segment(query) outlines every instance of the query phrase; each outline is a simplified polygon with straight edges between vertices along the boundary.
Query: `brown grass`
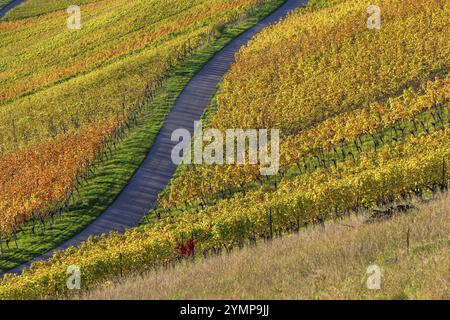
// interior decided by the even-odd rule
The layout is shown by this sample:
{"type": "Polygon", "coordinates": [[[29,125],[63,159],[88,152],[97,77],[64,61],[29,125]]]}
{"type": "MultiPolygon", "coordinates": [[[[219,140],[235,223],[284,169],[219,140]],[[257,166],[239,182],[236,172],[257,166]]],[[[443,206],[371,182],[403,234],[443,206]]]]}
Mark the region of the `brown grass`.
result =
{"type": "Polygon", "coordinates": [[[108,283],[86,294],[83,299],[450,299],[450,194],[446,194],[427,204],[422,204],[418,209],[382,222],[367,224],[362,216],[350,219],[344,222],[309,229],[299,235],[294,235],[225,255],[200,260],[194,263],[190,262],[181,263],[172,269],[129,278],[114,284],[108,283]],[[375,264],[382,268],[381,290],[367,290],[367,266],[375,264]]]}

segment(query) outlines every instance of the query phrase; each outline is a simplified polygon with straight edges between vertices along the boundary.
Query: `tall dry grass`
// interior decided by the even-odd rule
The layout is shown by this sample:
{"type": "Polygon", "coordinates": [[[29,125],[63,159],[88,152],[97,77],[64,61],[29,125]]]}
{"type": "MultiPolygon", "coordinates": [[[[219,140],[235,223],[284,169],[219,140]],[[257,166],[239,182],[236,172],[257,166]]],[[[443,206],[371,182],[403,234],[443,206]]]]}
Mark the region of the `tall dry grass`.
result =
{"type": "Polygon", "coordinates": [[[126,279],[114,284],[106,284],[85,294],[84,299],[450,299],[450,194],[446,194],[427,204],[420,204],[418,208],[406,214],[399,215],[389,220],[368,224],[364,216],[352,218],[344,222],[309,229],[302,233],[222,256],[182,263],[171,269],[126,279]],[[371,290],[367,289],[367,266],[377,264],[381,269],[381,290],[371,290]]]}

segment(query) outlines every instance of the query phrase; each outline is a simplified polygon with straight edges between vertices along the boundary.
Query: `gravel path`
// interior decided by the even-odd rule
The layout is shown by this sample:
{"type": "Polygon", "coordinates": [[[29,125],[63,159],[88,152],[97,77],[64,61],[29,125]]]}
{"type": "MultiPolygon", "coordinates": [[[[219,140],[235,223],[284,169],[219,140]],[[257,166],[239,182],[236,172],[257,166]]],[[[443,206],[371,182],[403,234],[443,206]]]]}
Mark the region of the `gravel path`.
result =
{"type": "MultiPolygon", "coordinates": [[[[178,98],[163,125],[151,150],[129,183],[110,207],[83,231],[58,247],[36,258],[35,260],[47,259],[52,256],[55,250],[63,250],[71,246],[75,246],[84,241],[90,236],[106,234],[112,231],[122,232],[127,229],[137,225],[140,221],[149,211],[157,198],[158,194],[164,189],[170,180],[176,168],[171,159],[172,148],[178,143],[171,141],[171,135],[174,130],[180,128],[188,129],[193,134],[194,121],[199,120],[214,94],[218,84],[229,69],[234,60],[235,53],[265,27],[275,23],[286,16],[288,12],[305,4],[307,0],[287,0],[286,3],[265,19],[236,38],[216,55],[192,78],[178,98]]],[[[9,271],[11,273],[18,273],[31,263],[27,263],[9,271]]]]}

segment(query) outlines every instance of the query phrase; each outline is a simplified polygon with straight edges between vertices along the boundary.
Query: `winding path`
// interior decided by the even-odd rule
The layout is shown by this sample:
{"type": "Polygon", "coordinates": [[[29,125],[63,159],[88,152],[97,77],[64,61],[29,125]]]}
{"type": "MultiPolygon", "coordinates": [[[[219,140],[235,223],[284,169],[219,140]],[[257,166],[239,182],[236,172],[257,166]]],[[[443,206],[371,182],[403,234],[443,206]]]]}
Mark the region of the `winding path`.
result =
{"type": "MultiPolygon", "coordinates": [[[[156,200],[158,195],[167,186],[177,166],[171,162],[171,156],[172,149],[178,142],[171,142],[171,133],[178,128],[186,128],[193,134],[194,122],[199,120],[214,94],[218,84],[229,69],[234,60],[235,53],[253,37],[264,28],[278,21],[285,16],[292,10],[305,4],[308,0],[287,0],[284,4],[269,16],[233,40],[210,60],[190,81],[179,96],[163,125],[151,150],[129,183],[110,207],[83,231],[56,248],[36,258],[35,260],[49,259],[55,250],[63,250],[71,246],[75,246],[86,240],[89,236],[107,234],[112,231],[122,232],[129,228],[136,226],[152,207],[156,200]]],[[[24,268],[29,266],[29,262],[9,271],[9,273],[18,273],[24,268]]]]}
{"type": "Polygon", "coordinates": [[[0,19],[9,11],[15,7],[19,5],[26,0],[15,0],[13,1],[7,5],[2,9],[0,11],[0,19]]]}

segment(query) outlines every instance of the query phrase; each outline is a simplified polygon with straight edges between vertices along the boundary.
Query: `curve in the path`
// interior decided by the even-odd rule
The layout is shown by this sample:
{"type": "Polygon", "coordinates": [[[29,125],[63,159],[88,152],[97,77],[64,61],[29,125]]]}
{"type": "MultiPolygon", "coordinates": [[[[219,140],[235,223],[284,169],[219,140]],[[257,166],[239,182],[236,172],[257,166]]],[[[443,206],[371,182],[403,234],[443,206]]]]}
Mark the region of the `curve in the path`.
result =
{"type": "Polygon", "coordinates": [[[0,10],[0,19],[9,11],[15,7],[19,5],[26,0],[15,0],[13,1],[0,10]]]}
{"type": "MultiPolygon", "coordinates": [[[[109,208],[83,231],[58,247],[35,259],[41,260],[50,258],[56,250],[64,250],[71,246],[75,246],[84,241],[90,236],[106,234],[112,231],[122,232],[138,224],[143,217],[149,212],[156,200],[158,195],[167,186],[177,166],[171,161],[171,153],[173,148],[178,142],[171,142],[171,133],[178,128],[184,128],[193,133],[195,121],[199,120],[215,92],[217,86],[233,62],[235,53],[253,37],[264,28],[278,21],[294,9],[306,4],[306,0],[287,0],[284,4],[269,16],[233,40],[210,60],[190,81],[177,99],[172,109],[164,123],[151,150],[129,183],[109,208]]],[[[19,273],[24,268],[30,265],[29,262],[9,271],[9,273],[19,273]]]]}

